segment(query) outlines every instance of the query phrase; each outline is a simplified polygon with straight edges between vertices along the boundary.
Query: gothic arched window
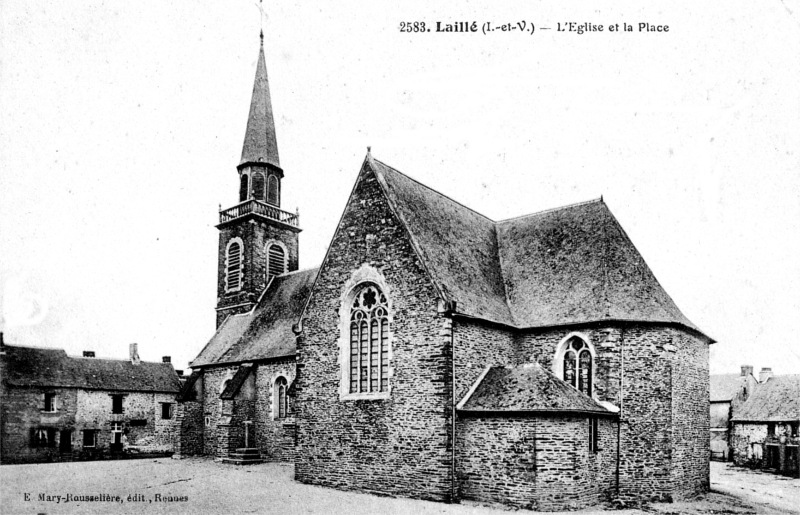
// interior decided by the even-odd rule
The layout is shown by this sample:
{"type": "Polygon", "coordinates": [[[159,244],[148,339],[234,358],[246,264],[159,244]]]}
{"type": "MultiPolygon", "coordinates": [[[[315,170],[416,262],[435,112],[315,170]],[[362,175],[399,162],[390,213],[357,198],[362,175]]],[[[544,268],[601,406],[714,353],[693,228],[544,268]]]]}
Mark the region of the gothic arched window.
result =
{"type": "Polygon", "coordinates": [[[226,251],[225,272],[226,292],[231,292],[240,290],[242,285],[243,273],[242,267],[243,261],[242,257],[243,245],[240,238],[234,238],[228,244],[226,251]]]}
{"type": "Polygon", "coordinates": [[[573,336],[563,343],[558,352],[557,357],[560,357],[560,377],[567,383],[576,389],[587,395],[592,396],[593,386],[593,355],[589,345],[585,340],[577,336],[573,336]]]}
{"type": "Polygon", "coordinates": [[[248,199],[248,176],[246,173],[242,173],[240,177],[239,201],[242,202],[248,199]]]}
{"type": "Polygon", "coordinates": [[[267,202],[273,205],[278,205],[279,201],[278,181],[276,176],[270,175],[268,179],[267,198],[267,202]]]}
{"type": "Polygon", "coordinates": [[[261,173],[255,173],[253,176],[253,197],[257,200],[263,201],[265,192],[264,190],[265,186],[264,181],[264,175],[261,173]]]}
{"type": "Polygon", "coordinates": [[[388,393],[389,381],[389,310],[386,296],[375,284],[367,283],[360,286],[353,297],[350,311],[349,366],[349,393],[388,393]]]}
{"type": "Polygon", "coordinates": [[[267,279],[273,276],[282,274],[286,272],[286,251],[284,247],[277,243],[272,243],[268,245],[267,252],[267,279]]]}
{"type": "Polygon", "coordinates": [[[281,376],[276,379],[274,386],[274,408],[273,410],[274,418],[286,418],[288,414],[288,384],[286,378],[281,376]]]}

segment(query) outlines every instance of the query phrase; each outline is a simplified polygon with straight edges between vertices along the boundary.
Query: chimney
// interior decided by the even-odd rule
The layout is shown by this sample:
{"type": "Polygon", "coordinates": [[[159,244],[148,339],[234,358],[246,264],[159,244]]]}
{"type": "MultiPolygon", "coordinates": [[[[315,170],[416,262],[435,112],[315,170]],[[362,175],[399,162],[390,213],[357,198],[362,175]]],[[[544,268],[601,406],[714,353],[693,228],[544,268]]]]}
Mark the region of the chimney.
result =
{"type": "Polygon", "coordinates": [[[754,367],[750,365],[742,365],[741,368],[741,376],[743,377],[747,377],[748,375],[753,373],[754,367]]]}
{"type": "Polygon", "coordinates": [[[138,344],[136,343],[132,343],[129,345],[129,349],[130,359],[132,364],[137,364],[140,362],[140,358],[138,354],[138,344]]]}
{"type": "Polygon", "coordinates": [[[163,356],[162,359],[162,363],[171,363],[171,357],[169,356],[163,356]]]}
{"type": "Polygon", "coordinates": [[[83,353],[83,357],[92,358],[96,357],[95,356],[95,352],[93,351],[84,350],[83,353]]]}
{"type": "Polygon", "coordinates": [[[762,368],[759,374],[759,382],[761,383],[765,382],[773,376],[772,369],[770,368],[762,368]]]}

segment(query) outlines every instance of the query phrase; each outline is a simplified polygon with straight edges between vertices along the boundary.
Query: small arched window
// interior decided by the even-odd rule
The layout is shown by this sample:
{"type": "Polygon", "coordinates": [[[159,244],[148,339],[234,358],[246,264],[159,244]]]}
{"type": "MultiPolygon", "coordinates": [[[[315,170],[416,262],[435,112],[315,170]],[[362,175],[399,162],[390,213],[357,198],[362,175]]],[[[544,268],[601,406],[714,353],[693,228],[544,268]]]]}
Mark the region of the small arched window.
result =
{"type": "Polygon", "coordinates": [[[243,276],[242,269],[242,256],[243,246],[240,238],[233,238],[228,244],[226,251],[226,265],[225,270],[226,292],[231,292],[241,290],[243,276]]]}
{"type": "Polygon", "coordinates": [[[267,269],[268,279],[273,276],[280,275],[286,272],[286,252],[283,246],[276,243],[273,243],[268,245],[267,254],[267,269]]]}
{"type": "Polygon", "coordinates": [[[288,384],[286,378],[281,376],[276,379],[274,387],[274,417],[279,419],[286,418],[288,414],[288,384]]]}
{"type": "Polygon", "coordinates": [[[254,193],[253,197],[257,200],[263,201],[265,193],[264,175],[261,173],[255,173],[253,176],[253,189],[254,193]]]}
{"type": "Polygon", "coordinates": [[[248,199],[248,174],[242,173],[240,177],[239,201],[242,202],[248,199]]]}
{"type": "Polygon", "coordinates": [[[279,202],[279,187],[277,177],[271,174],[268,179],[267,202],[273,205],[278,206],[279,202]]]}
{"type": "Polygon", "coordinates": [[[389,382],[389,315],[387,298],[376,284],[366,283],[359,288],[352,301],[350,314],[349,393],[381,393],[388,392],[389,382]]]}
{"type": "Polygon", "coordinates": [[[588,344],[582,339],[576,336],[569,339],[562,350],[562,372],[561,376],[564,381],[583,393],[590,396],[592,395],[593,380],[593,360],[592,353],[588,344]]]}

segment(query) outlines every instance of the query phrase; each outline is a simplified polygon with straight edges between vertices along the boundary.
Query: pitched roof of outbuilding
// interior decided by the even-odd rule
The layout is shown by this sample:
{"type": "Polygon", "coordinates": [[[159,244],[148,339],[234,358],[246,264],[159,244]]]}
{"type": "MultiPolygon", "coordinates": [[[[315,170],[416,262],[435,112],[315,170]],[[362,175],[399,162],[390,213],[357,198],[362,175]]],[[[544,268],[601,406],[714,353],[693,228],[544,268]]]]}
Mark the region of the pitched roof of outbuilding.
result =
{"type": "Polygon", "coordinates": [[[745,402],[734,410],[732,420],[744,422],[775,422],[800,420],[800,375],[781,375],[772,377],[764,383],[759,383],[745,402]]]}
{"type": "Polygon", "coordinates": [[[710,401],[714,402],[731,401],[737,395],[741,388],[745,385],[746,377],[739,374],[715,374],[710,376],[710,401]]]}
{"type": "Polygon", "coordinates": [[[491,366],[459,405],[459,410],[466,412],[485,412],[490,413],[517,412],[585,413],[589,414],[610,415],[614,413],[585,394],[580,392],[541,367],[538,363],[513,366],[491,366]]]}
{"type": "Polygon", "coordinates": [[[171,363],[141,362],[134,364],[129,360],[121,360],[97,358],[69,357],[63,349],[56,349],[14,346],[3,346],[3,356],[5,377],[1,379],[12,386],[75,388],[101,390],[155,392],[177,393],[180,388],[180,381],[171,363]]]}
{"type": "Polygon", "coordinates": [[[281,357],[294,355],[296,347],[295,334],[291,328],[299,319],[317,274],[318,268],[287,273],[273,278],[254,309],[247,313],[229,316],[220,326],[212,338],[190,365],[192,368],[225,363],[234,363],[281,357]]]}
{"type": "Polygon", "coordinates": [[[363,167],[375,173],[393,209],[410,234],[415,249],[444,297],[456,301],[456,313],[520,328],[544,327],[609,320],[677,324],[698,332],[698,328],[684,316],[661,286],[637,250],[602,200],[595,200],[498,222],[492,220],[427,187],[368,155],[363,167]]]}

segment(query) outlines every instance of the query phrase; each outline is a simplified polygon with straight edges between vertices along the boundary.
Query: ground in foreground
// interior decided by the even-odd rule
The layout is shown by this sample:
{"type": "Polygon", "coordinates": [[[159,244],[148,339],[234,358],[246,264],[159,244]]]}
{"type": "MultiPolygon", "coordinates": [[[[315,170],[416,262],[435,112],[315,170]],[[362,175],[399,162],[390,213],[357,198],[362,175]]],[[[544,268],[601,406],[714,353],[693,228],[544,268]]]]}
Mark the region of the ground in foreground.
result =
{"type": "MultiPolygon", "coordinates": [[[[113,461],[0,466],[0,514],[35,513],[324,513],[370,514],[375,513],[481,515],[509,511],[502,507],[491,507],[468,503],[454,505],[414,500],[381,497],[340,491],[300,484],[292,480],[292,465],[266,464],[244,467],[220,464],[206,459],[173,460],[169,459],[113,461]],[[96,500],[73,500],[79,496],[96,496],[96,500]],[[107,500],[103,496],[120,498],[120,502],[107,500]],[[68,493],[74,498],[65,502],[68,493]]],[[[712,465],[712,492],[706,499],[688,503],[654,504],[635,509],[607,512],[620,515],[638,513],[689,514],[731,513],[738,514],[769,513],[796,513],[800,504],[800,481],[739,469],[716,463],[712,465]]],[[[577,513],[600,513],[596,508],[577,513]]]]}

